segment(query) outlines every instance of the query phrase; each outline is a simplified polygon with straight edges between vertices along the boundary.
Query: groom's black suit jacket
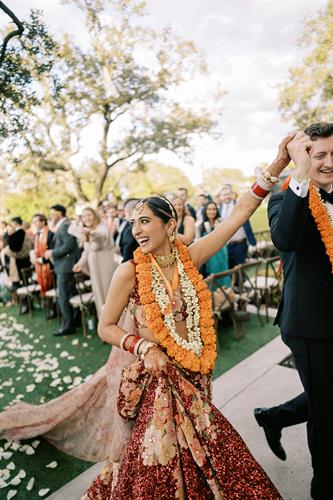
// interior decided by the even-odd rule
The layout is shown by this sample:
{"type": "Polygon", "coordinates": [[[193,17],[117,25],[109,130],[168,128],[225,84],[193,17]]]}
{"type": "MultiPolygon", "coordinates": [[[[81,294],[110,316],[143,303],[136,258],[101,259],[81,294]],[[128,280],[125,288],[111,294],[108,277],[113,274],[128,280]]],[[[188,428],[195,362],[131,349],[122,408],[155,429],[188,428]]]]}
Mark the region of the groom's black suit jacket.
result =
{"type": "Polygon", "coordinates": [[[284,272],[284,284],[282,297],[275,322],[279,325],[283,335],[321,339],[333,339],[332,323],[333,301],[333,276],[330,262],[320,235],[314,220],[308,207],[308,197],[300,198],[289,187],[284,193],[280,193],[271,197],[268,207],[268,213],[273,243],[279,251],[282,259],[284,272]]]}

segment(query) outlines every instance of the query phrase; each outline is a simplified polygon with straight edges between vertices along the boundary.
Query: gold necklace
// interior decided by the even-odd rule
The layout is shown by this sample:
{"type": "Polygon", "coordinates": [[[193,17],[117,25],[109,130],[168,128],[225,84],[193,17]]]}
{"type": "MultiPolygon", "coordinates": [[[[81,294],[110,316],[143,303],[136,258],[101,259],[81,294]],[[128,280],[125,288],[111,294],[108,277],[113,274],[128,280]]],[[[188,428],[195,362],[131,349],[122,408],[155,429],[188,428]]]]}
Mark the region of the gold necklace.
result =
{"type": "Polygon", "coordinates": [[[162,269],[163,268],[168,267],[174,263],[176,259],[176,251],[174,248],[173,250],[170,254],[166,255],[155,255],[154,257],[156,261],[162,269]]]}

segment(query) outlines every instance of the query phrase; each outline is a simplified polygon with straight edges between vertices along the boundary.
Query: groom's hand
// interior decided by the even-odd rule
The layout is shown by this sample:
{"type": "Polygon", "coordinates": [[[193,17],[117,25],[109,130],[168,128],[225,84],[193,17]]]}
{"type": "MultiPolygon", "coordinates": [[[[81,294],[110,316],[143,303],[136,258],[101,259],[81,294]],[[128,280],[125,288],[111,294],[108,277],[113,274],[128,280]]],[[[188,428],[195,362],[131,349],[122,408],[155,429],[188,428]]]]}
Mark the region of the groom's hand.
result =
{"type": "Polygon", "coordinates": [[[292,140],[288,143],[287,148],[289,155],[296,165],[296,169],[294,173],[294,177],[300,182],[308,177],[311,164],[310,154],[312,146],[312,142],[309,137],[303,131],[299,131],[292,140]]]}

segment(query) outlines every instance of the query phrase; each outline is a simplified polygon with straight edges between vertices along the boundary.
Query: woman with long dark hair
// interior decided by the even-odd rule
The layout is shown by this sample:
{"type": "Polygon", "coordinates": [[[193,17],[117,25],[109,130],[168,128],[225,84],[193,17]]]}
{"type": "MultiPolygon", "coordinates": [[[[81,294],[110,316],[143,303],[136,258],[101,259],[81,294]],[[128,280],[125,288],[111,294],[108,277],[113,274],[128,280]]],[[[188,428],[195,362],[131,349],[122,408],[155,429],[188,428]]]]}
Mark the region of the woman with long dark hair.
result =
{"type": "MultiPolygon", "coordinates": [[[[200,238],[210,233],[216,228],[220,221],[220,213],[217,205],[213,200],[205,205],[203,212],[203,220],[199,227],[200,238]]],[[[204,275],[207,276],[228,270],[228,254],[226,246],[222,246],[203,266],[204,275]]],[[[230,277],[225,277],[215,280],[219,282],[214,285],[215,287],[222,286],[230,287],[231,283],[230,277]]]]}

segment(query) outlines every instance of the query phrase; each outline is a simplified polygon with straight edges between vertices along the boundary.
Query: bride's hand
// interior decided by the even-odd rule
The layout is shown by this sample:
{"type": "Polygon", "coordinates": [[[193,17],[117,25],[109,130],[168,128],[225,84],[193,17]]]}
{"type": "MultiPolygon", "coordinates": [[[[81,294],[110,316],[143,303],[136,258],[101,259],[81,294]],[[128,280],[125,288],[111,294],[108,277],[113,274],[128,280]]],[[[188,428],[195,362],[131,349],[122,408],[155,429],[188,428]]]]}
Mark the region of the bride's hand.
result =
{"type": "Polygon", "coordinates": [[[278,148],[278,152],[276,157],[268,168],[267,170],[271,176],[279,177],[280,173],[287,167],[291,160],[287,147],[290,141],[292,141],[296,134],[296,132],[291,132],[285,137],[281,141],[278,148]]]}
{"type": "Polygon", "coordinates": [[[169,359],[164,352],[162,352],[159,348],[154,346],[149,349],[147,353],[144,357],[144,365],[147,371],[151,372],[154,375],[158,376],[162,372],[167,373],[167,364],[169,361],[169,359]]]}

